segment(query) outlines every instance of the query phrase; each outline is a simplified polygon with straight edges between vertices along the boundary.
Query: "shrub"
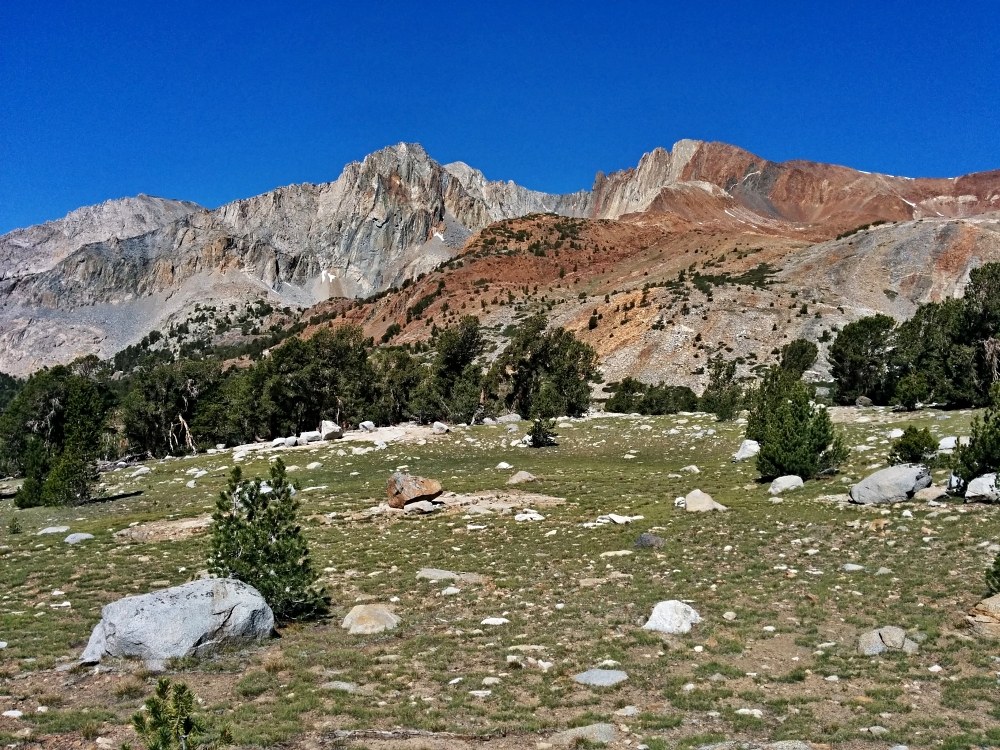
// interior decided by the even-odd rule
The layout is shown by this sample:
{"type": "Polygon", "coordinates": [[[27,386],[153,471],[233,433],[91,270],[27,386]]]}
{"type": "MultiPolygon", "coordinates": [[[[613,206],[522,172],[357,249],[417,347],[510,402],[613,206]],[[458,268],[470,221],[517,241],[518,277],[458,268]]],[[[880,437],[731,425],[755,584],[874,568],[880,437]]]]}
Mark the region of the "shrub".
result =
{"type": "Polygon", "coordinates": [[[743,388],[736,379],[736,361],[727,361],[720,355],[712,358],[709,363],[709,381],[701,398],[700,407],[703,411],[714,414],[719,421],[729,421],[735,418],[744,401],[744,392],[743,388]]]}
{"type": "Polygon", "coordinates": [[[909,425],[904,431],[903,435],[892,443],[889,459],[890,464],[915,463],[926,463],[935,457],[937,450],[938,444],[927,428],[918,428],[909,425]]]}
{"type": "Polygon", "coordinates": [[[299,620],[319,616],[327,610],[329,601],[322,589],[314,587],[318,577],[311,564],[307,543],[296,520],[298,503],[293,496],[293,488],[286,478],[285,466],[279,458],[271,467],[269,483],[265,484],[259,479],[243,481],[239,467],[234,467],[227,488],[220,495],[213,518],[209,568],[212,573],[241,580],[257,589],[268,603],[278,620],[299,620]]]}
{"type": "Polygon", "coordinates": [[[986,410],[982,418],[977,416],[973,419],[968,446],[959,444],[955,454],[955,474],[965,483],[985,474],[1000,471],[1000,383],[995,383],[991,390],[991,404],[986,410]]]}
{"type": "Polygon", "coordinates": [[[1000,594],[1000,553],[995,558],[992,567],[986,571],[986,576],[987,592],[989,596],[1000,594]]]}
{"type": "Polygon", "coordinates": [[[841,435],[834,428],[826,409],[811,403],[809,390],[805,384],[791,380],[775,368],[768,375],[760,390],[758,400],[751,412],[758,419],[753,432],[761,445],[757,460],[757,468],[763,478],[767,479],[790,474],[808,479],[833,470],[847,458],[848,452],[841,435]],[[784,388],[776,387],[774,383],[785,384],[784,388]]]}
{"type": "Polygon", "coordinates": [[[530,445],[534,448],[539,448],[549,446],[553,446],[557,444],[555,438],[558,434],[554,432],[554,420],[539,419],[534,420],[530,434],[530,445]]]}
{"type": "Polygon", "coordinates": [[[145,711],[138,712],[131,717],[133,726],[148,750],[187,750],[190,738],[205,731],[200,720],[194,716],[194,695],[184,683],[172,683],[167,677],[159,678],[154,694],[145,703],[145,711]]]}

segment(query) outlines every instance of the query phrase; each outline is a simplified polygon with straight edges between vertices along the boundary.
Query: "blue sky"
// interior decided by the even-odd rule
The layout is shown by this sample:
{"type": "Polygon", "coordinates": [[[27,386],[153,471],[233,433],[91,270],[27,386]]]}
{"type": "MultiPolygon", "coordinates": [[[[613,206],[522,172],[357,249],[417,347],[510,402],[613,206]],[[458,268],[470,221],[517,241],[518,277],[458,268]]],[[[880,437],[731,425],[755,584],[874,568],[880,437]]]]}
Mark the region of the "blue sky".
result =
{"type": "Polygon", "coordinates": [[[290,183],[335,180],[344,164],[392,142],[420,141],[438,161],[465,160],[493,179],[511,179],[534,189],[562,192],[590,187],[595,173],[633,166],[644,151],[685,138],[726,141],[774,160],[802,158],[909,176],[944,176],[1000,168],[1000,65],[996,56],[1000,11],[991,3],[869,2],[538,2],[476,3],[380,2],[77,2],[5,3],[0,15],[0,232],[58,217],[79,206],[142,192],[214,206],[290,183]]]}

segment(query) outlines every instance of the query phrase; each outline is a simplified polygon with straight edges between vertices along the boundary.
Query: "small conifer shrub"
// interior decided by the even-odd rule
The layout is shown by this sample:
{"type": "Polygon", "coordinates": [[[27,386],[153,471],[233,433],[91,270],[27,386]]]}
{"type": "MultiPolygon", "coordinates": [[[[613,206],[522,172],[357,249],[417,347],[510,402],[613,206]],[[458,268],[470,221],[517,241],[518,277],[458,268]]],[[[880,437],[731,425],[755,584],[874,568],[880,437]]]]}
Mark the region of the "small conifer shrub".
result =
{"type": "Polygon", "coordinates": [[[210,571],[215,574],[240,580],[256,588],[268,603],[278,621],[285,621],[308,619],[322,615],[328,608],[329,600],[322,589],[315,586],[318,576],[312,565],[307,542],[296,519],[298,504],[293,495],[294,489],[287,479],[284,463],[280,459],[271,466],[269,482],[265,483],[261,479],[243,480],[240,467],[234,467],[226,490],[221,493],[213,517],[209,564],[210,571]]]}

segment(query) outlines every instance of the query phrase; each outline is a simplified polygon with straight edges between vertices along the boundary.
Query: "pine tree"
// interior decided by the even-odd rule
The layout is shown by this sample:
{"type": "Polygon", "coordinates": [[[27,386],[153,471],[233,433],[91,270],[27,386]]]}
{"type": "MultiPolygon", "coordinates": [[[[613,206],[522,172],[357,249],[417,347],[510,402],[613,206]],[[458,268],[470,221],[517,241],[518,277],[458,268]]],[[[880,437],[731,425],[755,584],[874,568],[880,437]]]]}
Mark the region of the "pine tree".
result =
{"type": "Polygon", "coordinates": [[[806,480],[834,468],[846,459],[847,451],[842,438],[835,429],[826,410],[811,403],[808,388],[803,383],[782,378],[785,388],[784,392],[762,383],[761,393],[769,392],[771,396],[757,407],[766,411],[757,414],[756,433],[762,448],[757,457],[757,467],[762,477],[769,478],[785,475],[797,475],[806,480]]]}
{"type": "Polygon", "coordinates": [[[204,731],[203,725],[194,715],[194,696],[185,683],[171,683],[168,678],[160,678],[153,696],[145,701],[145,710],[134,714],[132,720],[133,726],[148,750],[187,750],[190,738],[204,731]]]}
{"type": "Polygon", "coordinates": [[[299,504],[294,498],[292,485],[287,481],[284,463],[280,459],[271,466],[269,482],[265,484],[259,479],[244,481],[239,467],[234,467],[226,490],[220,494],[213,520],[209,568],[215,574],[243,581],[257,589],[268,603],[277,619],[286,621],[307,619],[321,615],[327,610],[329,601],[322,589],[315,586],[318,576],[312,566],[307,542],[295,518],[299,504]]]}

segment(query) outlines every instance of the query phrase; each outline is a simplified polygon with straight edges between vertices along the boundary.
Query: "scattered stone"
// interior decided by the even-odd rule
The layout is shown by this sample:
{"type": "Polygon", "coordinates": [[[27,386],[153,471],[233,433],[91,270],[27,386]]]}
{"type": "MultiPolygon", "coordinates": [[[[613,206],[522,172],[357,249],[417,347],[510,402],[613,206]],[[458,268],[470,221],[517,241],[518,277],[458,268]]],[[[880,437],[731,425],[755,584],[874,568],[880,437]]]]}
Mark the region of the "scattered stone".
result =
{"type": "Polygon", "coordinates": [[[632,705],[629,705],[615,711],[613,715],[624,717],[634,717],[640,713],[640,709],[636,706],[632,705]]]}
{"type": "Polygon", "coordinates": [[[63,541],[67,544],[74,545],[94,539],[94,535],[87,533],[74,533],[67,536],[63,541]]]}
{"type": "Polygon", "coordinates": [[[687,604],[677,600],[668,600],[657,603],[648,621],[643,625],[643,629],[669,634],[682,634],[690,632],[692,625],[701,622],[700,615],[691,607],[687,604]]]}
{"type": "Polygon", "coordinates": [[[68,526],[53,526],[44,528],[37,533],[37,535],[41,535],[60,534],[68,532],[71,528],[68,526]]]}
{"type": "Polygon", "coordinates": [[[8,642],[4,641],[0,641],[0,650],[6,649],[9,646],[8,642]]]}
{"type": "Polygon", "coordinates": [[[323,463],[318,461],[308,463],[305,469],[310,470],[316,470],[322,468],[323,463]]]}
{"type": "Polygon", "coordinates": [[[322,420],[319,432],[321,436],[322,440],[335,440],[343,437],[343,431],[340,425],[334,422],[326,420],[322,420]]]}
{"type": "Polygon", "coordinates": [[[919,490],[914,494],[912,499],[917,502],[924,502],[924,503],[937,501],[943,499],[947,494],[947,489],[940,486],[932,485],[932,486],[919,490]]]}
{"type": "Polygon", "coordinates": [[[83,664],[97,664],[105,657],[137,657],[147,662],[203,655],[224,646],[244,644],[269,639],[274,627],[273,612],[258,591],[247,584],[236,580],[222,579],[203,579],[148,594],[126,597],[103,607],[101,620],[94,629],[81,659],[83,664]]]}
{"type": "Polygon", "coordinates": [[[442,486],[438,481],[396,471],[390,476],[387,482],[386,491],[389,506],[397,509],[404,508],[407,503],[432,500],[438,497],[442,492],[442,486]]]}
{"type": "Polygon", "coordinates": [[[515,515],[514,520],[518,522],[527,522],[542,521],[545,517],[536,511],[530,509],[526,509],[523,511],[515,515]]]}
{"type": "Polygon", "coordinates": [[[899,428],[895,428],[890,430],[887,435],[888,439],[893,440],[900,438],[905,434],[904,430],[899,428]]]}
{"type": "Polygon", "coordinates": [[[729,621],[733,621],[737,618],[737,614],[732,611],[728,611],[723,614],[723,619],[729,621]]]}
{"type": "Polygon", "coordinates": [[[596,723],[563,731],[551,736],[550,741],[553,745],[564,747],[572,747],[578,745],[580,741],[604,745],[615,742],[619,736],[619,730],[611,723],[596,723]]]}
{"type": "Polygon", "coordinates": [[[429,500],[421,500],[408,503],[404,506],[403,510],[407,513],[420,513],[424,514],[431,513],[441,508],[442,505],[429,500]]]}
{"type": "Polygon", "coordinates": [[[345,681],[331,681],[321,685],[320,688],[322,689],[353,694],[359,691],[358,685],[354,683],[345,681]]]}
{"type": "Polygon", "coordinates": [[[468,694],[477,698],[484,699],[488,697],[492,694],[492,690],[471,690],[468,694]]]}
{"type": "Polygon", "coordinates": [[[643,532],[636,540],[635,545],[637,548],[644,549],[662,549],[665,545],[665,540],[660,536],[647,532],[643,532]]]}
{"type": "Polygon", "coordinates": [[[19,710],[7,710],[2,713],[2,716],[6,718],[19,719],[23,717],[23,712],[19,710]]]}
{"type": "Polygon", "coordinates": [[[861,634],[859,639],[858,652],[866,656],[873,656],[890,651],[901,651],[911,655],[917,653],[919,646],[916,642],[908,638],[904,629],[894,626],[887,626],[861,634]]]}
{"type": "Polygon", "coordinates": [[[995,639],[1000,639],[1000,593],[979,602],[970,612],[966,619],[974,633],[979,636],[995,639]]]}
{"type": "Polygon", "coordinates": [[[150,467],[146,466],[141,466],[134,471],[130,476],[134,479],[148,474],[152,471],[150,467]]]}
{"type": "Polygon", "coordinates": [[[451,596],[459,594],[461,591],[461,589],[451,586],[449,586],[442,590],[441,593],[442,596],[451,596]]]}
{"type": "Polygon", "coordinates": [[[307,445],[311,443],[319,442],[322,438],[320,431],[304,431],[297,437],[297,445],[307,445]]]}
{"type": "Polygon", "coordinates": [[[381,633],[386,630],[395,629],[401,621],[400,617],[383,605],[361,604],[355,606],[343,620],[341,627],[349,630],[350,635],[365,635],[381,633]]]}
{"type": "Polygon", "coordinates": [[[684,497],[684,507],[686,511],[692,512],[726,511],[727,507],[719,503],[715,502],[713,498],[699,489],[693,490],[684,497]]]}
{"type": "Polygon", "coordinates": [[[591,669],[573,676],[573,680],[580,684],[597,687],[610,687],[620,683],[628,679],[628,675],[625,671],[610,669],[600,669],[591,669]]]}
{"type": "Polygon", "coordinates": [[[900,502],[912,498],[916,492],[931,485],[930,470],[925,466],[914,464],[902,464],[877,471],[853,486],[850,492],[851,502],[864,505],[900,502]]]}
{"type": "Polygon", "coordinates": [[[732,462],[739,462],[744,461],[756,456],[760,451],[760,446],[758,442],[753,440],[744,440],[737,451],[732,458],[732,462]]]}
{"type": "Polygon", "coordinates": [[[507,484],[510,485],[516,485],[531,482],[536,480],[536,477],[530,473],[522,470],[516,473],[508,479],[507,484]]]}
{"type": "Polygon", "coordinates": [[[965,495],[965,502],[974,502],[993,503],[1000,502],[1000,487],[997,483],[997,473],[990,473],[974,479],[969,482],[965,495]]]}
{"type": "Polygon", "coordinates": [[[801,477],[794,475],[786,475],[773,480],[769,488],[769,494],[776,495],[802,487],[804,483],[801,477]]]}

